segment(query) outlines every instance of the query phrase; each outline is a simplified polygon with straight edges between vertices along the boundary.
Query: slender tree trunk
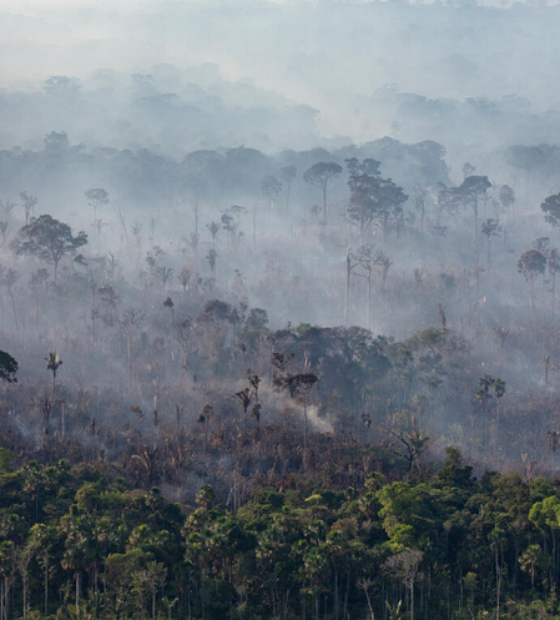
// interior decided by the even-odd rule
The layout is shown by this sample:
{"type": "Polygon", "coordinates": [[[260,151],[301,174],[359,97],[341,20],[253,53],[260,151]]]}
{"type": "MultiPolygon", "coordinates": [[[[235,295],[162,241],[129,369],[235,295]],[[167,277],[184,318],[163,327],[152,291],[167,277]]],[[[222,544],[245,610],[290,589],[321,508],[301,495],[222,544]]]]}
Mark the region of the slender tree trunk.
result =
{"type": "Polygon", "coordinates": [[[555,282],[555,275],[553,272],[552,277],[552,304],[551,302],[552,310],[552,318],[554,321],[555,315],[555,287],[556,289],[555,282]]]}
{"type": "Polygon", "coordinates": [[[326,227],[327,223],[327,219],[328,221],[327,214],[327,184],[325,183],[322,189],[323,191],[323,221],[326,227]]]}
{"type": "Polygon", "coordinates": [[[338,620],[339,616],[339,603],[338,580],[338,572],[336,562],[334,565],[334,580],[335,602],[335,620],[338,620]]]}
{"type": "Polygon", "coordinates": [[[304,397],[304,434],[303,457],[303,468],[305,473],[307,470],[307,432],[308,428],[307,405],[307,399],[308,398],[304,397]]]}
{"type": "Polygon", "coordinates": [[[344,601],[343,614],[343,618],[346,620],[347,616],[348,604],[349,591],[350,585],[350,572],[348,572],[347,575],[347,580],[345,594],[344,601]]]}
{"type": "Polygon", "coordinates": [[[129,385],[129,389],[131,389],[132,385],[132,371],[131,350],[131,336],[127,334],[127,349],[128,363],[129,385]]]}
{"type": "Polygon", "coordinates": [[[207,454],[208,442],[208,416],[206,416],[205,423],[205,443],[204,452],[205,456],[207,454]]]}
{"type": "Polygon", "coordinates": [[[23,597],[23,620],[27,620],[27,572],[28,571],[24,570],[22,575],[23,597]]]}
{"type": "Polygon", "coordinates": [[[19,332],[19,324],[15,301],[11,287],[12,286],[8,286],[8,291],[12,304],[13,311],[15,320],[16,328],[19,332]]]}
{"type": "Polygon", "coordinates": [[[344,324],[348,326],[348,312],[349,302],[350,288],[351,268],[352,270],[351,263],[350,253],[347,249],[346,268],[345,296],[344,303],[344,324]]]}
{"type": "Polygon", "coordinates": [[[368,285],[367,289],[368,293],[367,310],[367,326],[368,330],[371,330],[371,307],[372,293],[371,289],[372,281],[372,274],[371,269],[368,273],[368,285]]]}
{"type": "Polygon", "coordinates": [[[474,233],[475,241],[476,242],[478,235],[478,198],[475,197],[474,206],[473,204],[474,211],[474,215],[475,229],[474,233]]]}
{"type": "Polygon", "coordinates": [[[370,612],[371,620],[375,620],[374,612],[371,601],[368,589],[367,587],[364,587],[364,591],[366,596],[368,608],[370,612]]]}
{"type": "Polygon", "coordinates": [[[49,559],[48,552],[45,552],[45,581],[44,604],[44,614],[46,618],[48,611],[48,586],[49,580],[48,576],[49,572],[49,559]]]}
{"type": "Polygon", "coordinates": [[[256,225],[256,207],[254,207],[253,210],[253,252],[256,252],[256,236],[257,238],[256,230],[257,226],[256,225]]]}
{"type": "Polygon", "coordinates": [[[496,609],[496,620],[500,620],[500,609],[501,587],[501,570],[499,564],[499,553],[497,548],[495,553],[496,563],[496,579],[497,583],[496,588],[496,596],[497,600],[496,609]]]}
{"type": "Polygon", "coordinates": [[[80,594],[80,571],[76,571],[75,579],[76,581],[76,601],[75,605],[76,613],[77,617],[79,617],[80,594]]]}

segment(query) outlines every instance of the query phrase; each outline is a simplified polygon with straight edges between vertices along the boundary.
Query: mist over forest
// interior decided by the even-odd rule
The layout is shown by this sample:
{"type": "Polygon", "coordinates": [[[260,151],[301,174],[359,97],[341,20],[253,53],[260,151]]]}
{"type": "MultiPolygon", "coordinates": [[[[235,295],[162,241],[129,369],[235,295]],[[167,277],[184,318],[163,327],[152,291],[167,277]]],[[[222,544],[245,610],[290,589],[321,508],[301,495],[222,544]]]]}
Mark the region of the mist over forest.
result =
{"type": "Polygon", "coordinates": [[[77,619],[277,620],[559,619],[560,551],[560,483],[557,453],[560,443],[560,294],[560,179],[559,4],[535,3],[305,1],[209,0],[205,2],[6,0],[0,4],[0,620],[77,619]]]}

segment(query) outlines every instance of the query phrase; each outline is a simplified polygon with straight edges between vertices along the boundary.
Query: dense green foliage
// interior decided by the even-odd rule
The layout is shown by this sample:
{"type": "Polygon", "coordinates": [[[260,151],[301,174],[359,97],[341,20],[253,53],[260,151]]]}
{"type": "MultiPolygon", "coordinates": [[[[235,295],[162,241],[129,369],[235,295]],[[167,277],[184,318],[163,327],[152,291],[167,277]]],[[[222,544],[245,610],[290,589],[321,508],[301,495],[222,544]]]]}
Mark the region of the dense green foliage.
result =
{"type": "Polygon", "coordinates": [[[233,512],[218,502],[212,488],[203,484],[197,496],[197,508],[168,502],[156,487],[147,492],[134,489],[110,467],[70,468],[64,461],[47,468],[32,461],[14,471],[10,452],[0,451],[0,570],[2,618],[40,618],[45,616],[60,618],[242,618],[471,618],[560,618],[555,592],[560,576],[560,554],[556,540],[560,526],[560,498],[557,487],[541,478],[525,483],[519,475],[486,473],[479,481],[473,479],[470,467],[462,465],[458,450],[448,449],[444,465],[434,474],[390,482],[383,474],[371,473],[362,489],[349,488],[342,492],[313,488],[309,482],[281,491],[258,489],[250,502],[233,512]]]}

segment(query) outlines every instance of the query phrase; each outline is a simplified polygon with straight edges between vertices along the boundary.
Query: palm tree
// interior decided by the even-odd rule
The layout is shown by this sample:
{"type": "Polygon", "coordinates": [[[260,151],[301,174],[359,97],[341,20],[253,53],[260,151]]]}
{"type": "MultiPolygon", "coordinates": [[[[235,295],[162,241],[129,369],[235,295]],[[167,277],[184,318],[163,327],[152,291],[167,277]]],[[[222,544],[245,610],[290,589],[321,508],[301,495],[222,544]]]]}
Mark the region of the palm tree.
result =
{"type": "Polygon", "coordinates": [[[81,576],[82,572],[89,564],[91,553],[89,542],[90,539],[87,524],[84,517],[77,517],[72,516],[61,519],[61,528],[65,538],[65,549],[61,564],[63,569],[71,571],[74,573],[76,591],[75,602],[75,609],[78,617],[80,610],[81,582],[81,576]]]}
{"type": "Polygon", "coordinates": [[[167,283],[171,278],[174,272],[174,269],[170,267],[156,267],[156,273],[160,279],[165,290],[167,283]]]}
{"type": "Polygon", "coordinates": [[[190,281],[192,275],[191,270],[187,268],[183,268],[180,273],[178,277],[181,284],[183,290],[183,294],[185,294],[190,281]]]}
{"type": "Polygon", "coordinates": [[[148,563],[146,574],[146,583],[152,595],[152,620],[156,620],[156,595],[159,588],[163,589],[166,581],[167,571],[163,563],[153,561],[148,563]]]}
{"type": "Polygon", "coordinates": [[[256,425],[256,433],[255,431],[256,440],[258,441],[260,434],[260,419],[262,411],[262,405],[258,402],[253,405],[252,410],[252,414],[255,419],[256,425]]]}
{"type": "Polygon", "coordinates": [[[6,201],[0,200],[0,210],[2,213],[3,220],[10,222],[13,218],[13,214],[17,204],[9,200],[6,201]]]}
{"type": "Polygon", "coordinates": [[[55,533],[51,527],[42,523],[36,523],[31,529],[30,544],[35,556],[41,556],[39,562],[44,569],[44,615],[47,616],[48,610],[49,576],[49,562],[50,550],[54,539],[55,533]]]}
{"type": "Polygon", "coordinates": [[[389,613],[389,620],[399,620],[402,618],[401,611],[402,604],[402,600],[399,600],[398,604],[396,606],[392,606],[387,600],[386,602],[386,606],[389,613]]]}
{"type": "Polygon", "coordinates": [[[48,358],[44,358],[47,363],[47,369],[53,372],[53,395],[54,397],[56,386],[56,378],[57,372],[59,368],[63,363],[56,352],[50,352],[48,358]]]}
{"type": "Polygon", "coordinates": [[[32,558],[32,551],[29,545],[27,545],[20,549],[17,558],[17,567],[21,575],[22,581],[22,596],[23,620],[27,620],[28,600],[28,574],[29,564],[32,558]]]}
{"type": "Polygon", "coordinates": [[[222,224],[213,221],[209,224],[207,224],[207,227],[210,232],[212,238],[213,248],[215,248],[216,240],[216,238],[222,227],[222,224]]]}
{"type": "Polygon", "coordinates": [[[541,561],[542,555],[541,547],[538,545],[533,544],[528,546],[524,553],[519,557],[519,562],[521,570],[529,574],[531,581],[531,587],[534,591],[537,564],[541,561]]]}
{"type": "Polygon", "coordinates": [[[508,335],[509,335],[510,330],[502,326],[503,327],[494,327],[494,331],[500,342],[500,347],[503,348],[508,335]]]}
{"type": "Polygon", "coordinates": [[[131,457],[140,463],[146,473],[147,486],[151,487],[153,483],[156,471],[156,460],[158,455],[159,449],[145,445],[140,450],[140,454],[135,454],[131,457]]]}
{"type": "Polygon", "coordinates": [[[200,424],[204,424],[205,430],[205,448],[204,452],[207,453],[208,442],[209,428],[209,423],[214,411],[211,404],[206,404],[203,409],[203,413],[199,415],[198,421],[200,424]]]}
{"type": "Polygon", "coordinates": [[[3,582],[0,587],[0,617],[9,619],[10,615],[11,590],[15,581],[15,552],[14,543],[9,540],[0,541],[0,576],[3,582]]]}
{"type": "Polygon", "coordinates": [[[171,297],[167,297],[163,303],[164,307],[169,309],[171,313],[172,322],[171,325],[173,326],[175,322],[174,319],[174,303],[171,297]]]}
{"type": "Polygon", "coordinates": [[[2,236],[2,240],[3,244],[6,242],[7,234],[9,226],[9,222],[5,221],[0,221],[0,235],[2,236]]]}
{"type": "Polygon", "coordinates": [[[213,248],[211,248],[208,253],[207,257],[205,258],[208,260],[210,268],[213,276],[215,273],[217,254],[216,250],[213,248]]]}
{"type": "Polygon", "coordinates": [[[172,612],[174,608],[177,604],[179,600],[179,598],[177,597],[173,599],[169,599],[167,596],[163,596],[162,599],[163,604],[166,610],[167,610],[167,614],[168,620],[171,620],[172,614],[172,612]]]}
{"type": "Polygon", "coordinates": [[[243,426],[244,432],[246,427],[246,414],[252,399],[252,395],[251,391],[248,387],[234,394],[233,393],[233,397],[237,399],[240,403],[243,409],[243,426]]]}

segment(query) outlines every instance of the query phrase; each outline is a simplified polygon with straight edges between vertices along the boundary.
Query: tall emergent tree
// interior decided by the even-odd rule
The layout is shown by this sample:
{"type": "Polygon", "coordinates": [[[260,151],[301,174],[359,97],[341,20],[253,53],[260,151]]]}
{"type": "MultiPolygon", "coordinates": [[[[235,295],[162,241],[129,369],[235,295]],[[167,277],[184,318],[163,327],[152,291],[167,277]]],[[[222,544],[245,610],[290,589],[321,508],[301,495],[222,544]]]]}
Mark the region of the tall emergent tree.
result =
{"type": "Polygon", "coordinates": [[[347,165],[351,175],[348,182],[350,196],[347,211],[347,217],[348,221],[359,228],[362,244],[364,243],[366,234],[374,224],[382,227],[383,233],[387,234],[389,222],[402,219],[402,206],[408,198],[401,187],[397,186],[390,178],[384,179],[378,174],[378,167],[367,162],[378,163],[373,160],[365,160],[360,164],[356,164],[354,160],[348,160],[347,165]]]}
{"type": "Polygon", "coordinates": [[[487,190],[492,186],[487,176],[468,176],[458,188],[458,191],[465,205],[470,204],[474,213],[475,239],[477,238],[478,229],[479,199],[485,195],[487,190]]]}
{"type": "Polygon", "coordinates": [[[84,192],[89,205],[93,208],[94,212],[94,222],[98,221],[97,220],[97,212],[98,208],[102,205],[108,204],[109,200],[109,194],[105,189],[101,188],[92,188],[84,192]]]}
{"type": "Polygon", "coordinates": [[[19,363],[8,353],[4,351],[0,350],[0,380],[4,381],[8,383],[17,383],[16,373],[19,367],[19,363]]]}
{"type": "Polygon", "coordinates": [[[534,249],[524,252],[521,256],[518,262],[518,272],[523,274],[530,287],[531,304],[534,309],[535,302],[534,287],[534,283],[537,277],[541,275],[544,277],[547,261],[545,256],[539,251],[534,249]]]}
{"type": "Polygon", "coordinates": [[[293,182],[297,175],[297,169],[295,165],[288,165],[290,166],[283,167],[281,171],[281,175],[286,185],[286,211],[289,212],[290,199],[291,189],[293,182]]]}
{"type": "Polygon", "coordinates": [[[57,372],[59,368],[63,363],[59,356],[56,352],[50,352],[48,358],[44,358],[47,363],[47,369],[53,373],[53,397],[56,389],[56,378],[57,372]]]}
{"type": "Polygon", "coordinates": [[[329,182],[334,178],[338,177],[342,172],[342,167],[336,163],[328,162],[319,162],[311,167],[305,172],[303,177],[305,181],[310,184],[321,188],[323,197],[323,223],[327,225],[327,191],[329,182]]]}
{"type": "Polygon", "coordinates": [[[52,264],[54,269],[54,281],[56,284],[58,267],[61,259],[86,244],[88,240],[85,232],[81,231],[74,237],[70,226],[53,218],[47,213],[36,218],[32,217],[29,223],[21,229],[12,243],[14,251],[19,255],[32,255],[52,264]]]}
{"type": "Polygon", "coordinates": [[[545,219],[547,223],[554,227],[560,226],[560,193],[548,196],[541,205],[541,209],[545,215],[545,219]]]}
{"type": "Polygon", "coordinates": [[[313,387],[318,381],[318,377],[314,373],[306,372],[294,375],[288,374],[278,377],[273,380],[273,387],[277,390],[287,390],[292,398],[300,396],[303,404],[304,422],[303,451],[303,469],[307,470],[307,446],[308,424],[308,403],[309,393],[313,387]]]}
{"type": "Polygon", "coordinates": [[[25,216],[25,224],[28,225],[31,213],[34,209],[38,201],[37,197],[33,195],[29,194],[26,191],[20,192],[21,204],[24,210],[25,216]]]}
{"type": "Polygon", "coordinates": [[[275,176],[267,176],[262,179],[261,184],[261,191],[267,196],[269,203],[269,209],[272,210],[276,200],[282,189],[282,185],[275,176]]]}
{"type": "Polygon", "coordinates": [[[491,268],[491,239],[500,235],[501,229],[498,220],[494,218],[489,218],[484,222],[482,223],[481,230],[486,238],[487,242],[487,253],[488,267],[491,268]]]}

